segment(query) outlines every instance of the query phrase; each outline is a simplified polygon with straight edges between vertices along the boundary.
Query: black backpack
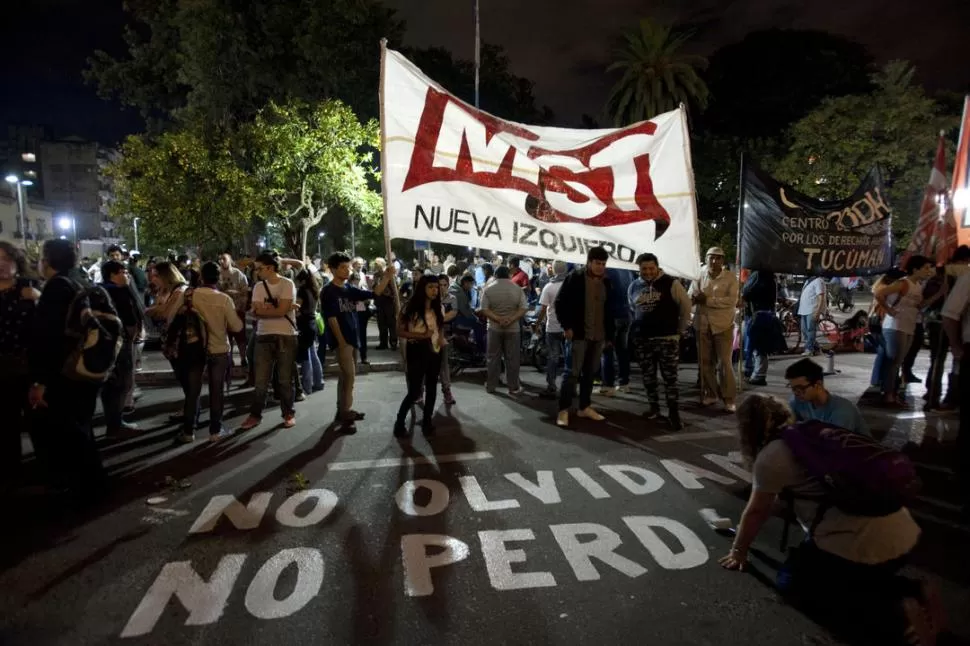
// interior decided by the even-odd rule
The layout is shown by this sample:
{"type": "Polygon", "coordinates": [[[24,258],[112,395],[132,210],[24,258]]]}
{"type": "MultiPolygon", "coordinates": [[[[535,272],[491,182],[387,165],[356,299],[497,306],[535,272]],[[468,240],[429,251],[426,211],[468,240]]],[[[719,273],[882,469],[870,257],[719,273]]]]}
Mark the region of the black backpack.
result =
{"type": "Polygon", "coordinates": [[[170,360],[175,360],[184,355],[190,347],[198,347],[199,343],[204,352],[208,346],[207,341],[208,331],[204,320],[201,315],[193,306],[193,287],[185,290],[182,304],[165,331],[163,346],[162,350],[165,357],[170,360]]]}
{"type": "Polygon", "coordinates": [[[70,380],[91,383],[103,383],[110,377],[124,342],[125,329],[110,296],[104,288],[99,286],[83,286],[64,276],[76,293],[68,311],[65,328],[67,338],[76,339],[76,344],[68,355],[61,373],[70,380]]]}

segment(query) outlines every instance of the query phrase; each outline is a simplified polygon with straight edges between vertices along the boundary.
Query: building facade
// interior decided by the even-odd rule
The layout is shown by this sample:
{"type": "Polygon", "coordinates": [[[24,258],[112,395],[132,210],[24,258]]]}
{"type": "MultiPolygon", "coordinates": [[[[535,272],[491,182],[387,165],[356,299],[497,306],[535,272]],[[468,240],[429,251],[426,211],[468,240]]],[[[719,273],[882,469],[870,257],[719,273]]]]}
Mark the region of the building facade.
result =
{"type": "MultiPolygon", "coordinates": [[[[55,229],[56,224],[54,218],[55,210],[52,206],[35,202],[28,202],[26,206],[24,222],[28,246],[32,243],[40,243],[49,238],[62,235],[62,232],[55,229]]],[[[19,247],[23,247],[25,240],[21,234],[19,209],[17,200],[6,196],[0,196],[0,239],[11,243],[19,247]]],[[[72,232],[68,232],[66,236],[71,237],[72,232]]]]}

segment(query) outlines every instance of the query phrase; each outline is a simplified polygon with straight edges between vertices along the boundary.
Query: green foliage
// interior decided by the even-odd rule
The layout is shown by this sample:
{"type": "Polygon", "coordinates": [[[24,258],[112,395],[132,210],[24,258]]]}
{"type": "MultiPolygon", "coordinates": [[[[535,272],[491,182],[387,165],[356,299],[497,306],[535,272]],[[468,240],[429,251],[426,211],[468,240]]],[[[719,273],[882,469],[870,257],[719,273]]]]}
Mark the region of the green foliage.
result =
{"type": "Polygon", "coordinates": [[[701,119],[704,130],[723,136],[735,136],[745,138],[777,138],[795,122],[810,113],[824,98],[871,92],[871,58],[862,45],[832,34],[817,31],[772,29],[751,33],[739,42],[721,48],[709,58],[710,64],[704,76],[711,94],[710,104],[701,119]]]}
{"type": "Polygon", "coordinates": [[[220,137],[205,138],[198,130],[187,128],[165,133],[154,138],[146,135],[130,136],[123,145],[121,158],[108,168],[108,173],[115,181],[116,200],[111,207],[111,215],[124,226],[131,227],[133,217],[140,217],[139,232],[146,248],[163,249],[179,249],[192,240],[198,249],[219,250],[236,246],[235,242],[247,232],[257,205],[251,179],[235,163],[228,138],[220,137]]]}
{"type": "Polygon", "coordinates": [[[371,188],[379,184],[379,175],[374,166],[374,153],[379,147],[379,125],[374,119],[362,124],[351,109],[336,99],[312,105],[297,102],[281,105],[271,102],[240,134],[246,163],[251,170],[255,189],[263,204],[262,212],[279,227],[289,247],[302,258],[306,254],[308,230],[319,223],[332,208],[339,207],[373,227],[381,226],[382,203],[380,194],[371,188]]]}
{"type": "Polygon", "coordinates": [[[607,72],[619,71],[623,74],[614,86],[608,102],[608,110],[617,126],[644,120],[677,108],[682,103],[702,109],[708,104],[708,88],[697,72],[706,67],[707,61],[703,57],[682,53],[682,49],[692,36],[692,32],[679,32],[644,18],[637,28],[628,31],[623,35],[622,42],[614,51],[615,62],[607,68],[607,72]]]}
{"type": "Polygon", "coordinates": [[[719,246],[725,249],[729,260],[733,261],[736,245],[741,154],[766,168],[771,168],[784,149],[783,141],[769,138],[755,139],[715,135],[709,132],[692,140],[692,157],[697,195],[698,215],[702,251],[711,246],[719,246]]]}
{"type": "Polygon", "coordinates": [[[874,90],[868,94],[826,99],[792,128],[790,150],[773,171],[777,177],[813,197],[839,199],[852,193],[873,164],[879,164],[883,171],[891,204],[894,209],[894,229],[898,239],[905,239],[912,232],[918,218],[920,201],[928,178],[940,131],[950,129],[957,124],[958,116],[942,114],[935,101],[926,96],[922,88],[913,82],[914,70],[907,62],[895,61],[886,65],[873,79],[874,90]]]}
{"type": "MultiPolygon", "coordinates": [[[[527,79],[514,75],[510,70],[510,62],[502,47],[483,42],[481,50],[480,85],[480,109],[505,119],[525,123],[541,125],[551,123],[553,116],[549,106],[537,107],[534,92],[534,84],[527,79]]],[[[474,62],[455,58],[448,50],[439,47],[422,48],[405,48],[403,53],[427,75],[456,96],[474,106],[474,62]]]]}
{"type": "Polygon", "coordinates": [[[117,59],[99,50],[90,61],[87,80],[97,84],[102,97],[118,97],[123,103],[139,108],[146,117],[183,118],[190,116],[211,123],[231,124],[248,121],[270,101],[285,102],[292,99],[312,102],[338,97],[363,115],[376,116],[380,39],[399,40],[404,26],[377,0],[249,0],[244,3],[232,0],[135,0],[127,5],[134,25],[126,31],[127,56],[117,59]]]}

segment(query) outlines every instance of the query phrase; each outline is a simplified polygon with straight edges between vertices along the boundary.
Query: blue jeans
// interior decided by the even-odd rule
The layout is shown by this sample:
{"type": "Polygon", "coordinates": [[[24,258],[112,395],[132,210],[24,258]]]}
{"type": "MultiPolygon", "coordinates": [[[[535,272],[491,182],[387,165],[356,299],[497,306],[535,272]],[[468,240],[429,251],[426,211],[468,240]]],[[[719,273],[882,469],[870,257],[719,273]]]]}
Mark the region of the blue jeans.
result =
{"type": "Polygon", "coordinates": [[[479,352],[486,353],[486,328],[477,317],[470,317],[459,315],[454,320],[454,324],[459,327],[470,329],[472,332],[474,342],[479,352]]]}
{"type": "Polygon", "coordinates": [[[805,352],[814,352],[818,349],[816,342],[817,326],[818,322],[814,314],[801,316],[801,330],[803,341],[803,347],[805,352]]]}
{"type": "Polygon", "coordinates": [[[547,332],[546,337],[547,355],[546,376],[547,386],[552,390],[556,389],[556,381],[564,353],[564,337],[562,332],[547,332]]]}
{"type": "Polygon", "coordinates": [[[629,337],[630,319],[615,319],[615,340],[611,347],[604,349],[601,364],[603,387],[612,388],[616,383],[617,376],[614,363],[614,356],[619,368],[618,377],[618,385],[624,386],[629,384],[629,380],[631,360],[628,341],[629,337]]]}
{"type": "Polygon", "coordinates": [[[301,381],[304,392],[308,394],[323,389],[324,385],[324,380],[323,369],[317,349],[311,346],[303,357],[298,357],[298,362],[300,369],[301,381]]]}
{"type": "Polygon", "coordinates": [[[913,334],[909,334],[893,329],[883,329],[883,334],[885,346],[885,355],[882,384],[882,392],[889,397],[895,397],[899,371],[913,341],[913,334]]]}
{"type": "Polygon", "coordinates": [[[752,378],[759,379],[763,379],[767,376],[769,360],[767,355],[759,351],[755,350],[750,353],[752,362],[752,378]]]}
{"type": "Polygon", "coordinates": [[[215,355],[211,355],[207,357],[209,407],[210,411],[209,430],[211,435],[218,434],[223,428],[222,424],[224,409],[226,376],[232,361],[230,353],[215,355]]]}
{"type": "Polygon", "coordinates": [[[872,335],[875,342],[876,350],[870,381],[870,386],[875,387],[881,387],[883,382],[885,368],[886,358],[885,338],[881,331],[877,334],[872,335]]]}
{"type": "Polygon", "coordinates": [[[742,344],[743,362],[743,374],[747,376],[753,375],[755,369],[754,350],[750,348],[748,343],[750,331],[750,327],[753,320],[752,316],[746,316],[743,323],[744,327],[744,335],[745,343],[742,344]]]}

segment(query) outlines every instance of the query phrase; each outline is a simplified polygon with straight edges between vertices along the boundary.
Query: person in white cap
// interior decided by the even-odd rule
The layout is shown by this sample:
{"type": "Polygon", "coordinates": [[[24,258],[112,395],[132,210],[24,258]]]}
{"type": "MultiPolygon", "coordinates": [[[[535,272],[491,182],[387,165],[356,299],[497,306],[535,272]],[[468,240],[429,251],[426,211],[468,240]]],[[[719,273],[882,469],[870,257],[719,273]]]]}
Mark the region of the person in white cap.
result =
{"type": "Polygon", "coordinates": [[[702,392],[702,404],[706,406],[715,403],[719,398],[723,400],[725,409],[730,412],[735,412],[736,383],[732,363],[734,322],[739,296],[739,286],[737,277],[724,267],[725,253],[720,247],[712,247],[706,252],[707,263],[701,270],[701,276],[691,284],[689,294],[695,307],[694,319],[698,348],[698,359],[702,392]]]}

